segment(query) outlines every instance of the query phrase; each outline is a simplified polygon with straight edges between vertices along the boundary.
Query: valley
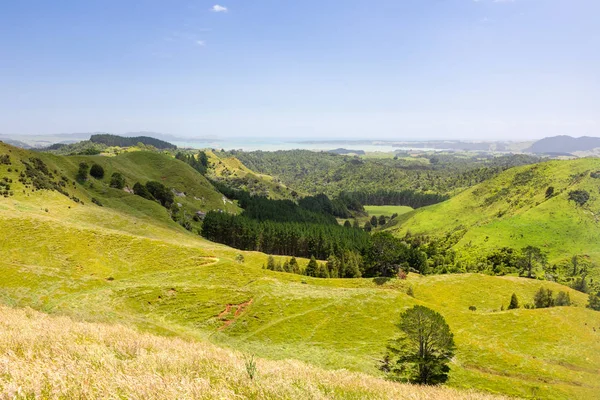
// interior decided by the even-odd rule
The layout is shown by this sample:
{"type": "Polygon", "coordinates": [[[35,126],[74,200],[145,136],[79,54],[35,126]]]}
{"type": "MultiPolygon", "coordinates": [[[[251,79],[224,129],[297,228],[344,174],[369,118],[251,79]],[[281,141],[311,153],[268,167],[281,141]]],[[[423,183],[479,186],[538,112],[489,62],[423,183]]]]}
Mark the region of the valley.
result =
{"type": "MultiPolygon", "coordinates": [[[[12,195],[0,198],[0,268],[2,272],[0,302],[11,307],[28,307],[55,316],[66,316],[76,321],[121,325],[158,336],[201,343],[193,346],[214,346],[259,357],[258,373],[270,382],[274,365],[299,359],[305,369],[322,368],[332,374],[366,374],[364,379],[380,379],[384,376],[378,369],[389,340],[396,336],[399,313],[414,305],[423,305],[442,313],[454,333],[457,346],[447,387],[527,398],[597,398],[600,363],[600,313],[587,308],[588,295],[559,283],[509,274],[495,277],[487,271],[424,275],[410,271],[406,278],[372,276],[352,279],[324,278],[268,270],[268,254],[236,249],[205,240],[198,235],[202,222],[191,219],[189,227],[172,217],[180,214],[158,203],[108,185],[114,171],[124,175],[128,187],[154,179],[186,195],[174,198],[188,214],[218,210],[244,214],[239,202],[225,197],[202,174],[170,155],[144,151],[125,152],[116,156],[55,156],[2,145],[2,154],[10,155],[11,165],[0,165],[0,177],[10,177],[12,195]],[[23,164],[36,157],[42,160],[55,180],[64,175],[70,183],[64,189],[68,196],[55,190],[36,189],[17,181],[23,164]],[[514,292],[522,304],[532,303],[540,287],[570,294],[571,307],[506,309],[514,292]],[[90,178],[73,186],[80,162],[102,165],[106,173],[103,179],[90,178]]],[[[493,178],[453,196],[450,200],[412,211],[406,206],[365,206],[359,217],[399,214],[372,232],[390,232],[400,237],[421,232],[442,237],[464,225],[468,232],[451,249],[467,259],[479,249],[534,244],[548,250],[552,263],[568,258],[574,251],[596,261],[598,229],[589,211],[597,209],[592,172],[599,168],[595,158],[511,168],[493,178]],[[546,211],[547,207],[566,216],[546,221],[558,225],[540,230],[545,236],[527,236],[528,241],[508,240],[526,220],[528,233],[546,211]],[[567,199],[571,190],[587,190],[593,193],[583,209],[567,199]],[[462,251],[468,237],[471,243],[483,233],[491,239],[462,251]],[[557,196],[545,200],[546,186],[553,185],[557,196]],[[573,245],[558,239],[561,231],[574,240],[573,245]],[[503,193],[495,203],[488,199],[493,190],[503,193]],[[525,175],[531,180],[519,187],[514,181],[525,175]],[[504,229],[492,231],[496,219],[506,224],[504,229]],[[503,242],[490,233],[507,231],[503,242]],[[575,216],[586,222],[565,223],[575,216]]],[[[335,397],[353,398],[352,389],[345,386],[335,397]]],[[[249,174],[253,172],[238,161],[228,163],[249,174]]],[[[306,270],[309,259],[298,257],[299,269],[306,270]]],[[[14,378],[3,377],[0,382],[7,389],[14,378]]],[[[288,255],[274,256],[276,263],[288,260],[288,255]]],[[[595,267],[590,265],[588,279],[596,277],[595,267]]],[[[395,383],[388,390],[405,390],[395,383]]],[[[316,378],[300,378],[308,385],[316,378]]],[[[8,308],[1,312],[16,319],[8,308]]]]}

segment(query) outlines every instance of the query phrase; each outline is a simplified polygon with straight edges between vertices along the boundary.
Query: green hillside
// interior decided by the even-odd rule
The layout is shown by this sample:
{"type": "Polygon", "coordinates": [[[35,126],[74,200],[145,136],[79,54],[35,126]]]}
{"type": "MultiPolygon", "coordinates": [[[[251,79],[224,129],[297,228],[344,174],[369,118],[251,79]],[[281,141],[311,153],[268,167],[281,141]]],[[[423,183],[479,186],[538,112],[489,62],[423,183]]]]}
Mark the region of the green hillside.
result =
{"type": "MultiPolygon", "coordinates": [[[[243,252],[209,242],[171,221],[165,209],[158,204],[100,184],[68,186],[68,194],[83,199],[83,205],[56,191],[42,190],[32,192],[15,183],[13,196],[0,197],[0,303],[20,307],[30,306],[45,313],[67,315],[79,320],[117,323],[159,334],[207,341],[272,360],[296,359],[327,369],[343,369],[381,376],[377,368],[388,340],[396,335],[399,312],[418,303],[442,312],[455,335],[457,354],[452,361],[449,385],[525,397],[594,399],[600,392],[600,313],[585,308],[588,296],[552,282],[471,274],[420,277],[410,273],[407,281],[378,279],[320,279],[262,269],[268,258],[262,253],[243,252]],[[529,303],[540,286],[569,292],[575,306],[503,311],[514,292],[522,303],[529,303]],[[97,195],[106,205],[100,208],[89,200],[97,195]],[[414,296],[407,295],[407,288],[413,287],[414,296]]],[[[157,154],[137,152],[112,158],[39,156],[58,174],[75,175],[80,159],[104,164],[107,175],[122,167],[127,180],[160,179],[171,187],[211,199],[210,207],[222,207],[222,201],[194,170],[176,160],[157,154]]],[[[2,145],[0,154],[9,154],[12,165],[0,165],[0,176],[17,176],[18,159],[28,159],[34,154],[2,145]]],[[[309,261],[298,260],[303,267],[309,261]]]]}
{"type": "Polygon", "coordinates": [[[298,196],[298,193],[288,187],[276,178],[268,175],[255,172],[248,168],[239,160],[230,154],[208,150],[204,152],[208,158],[209,164],[208,177],[225,183],[230,187],[241,190],[244,190],[253,195],[261,195],[273,199],[292,199],[298,196]]]}
{"type": "MultiPolygon", "coordinates": [[[[84,204],[91,203],[94,197],[103,206],[127,215],[158,222],[170,226],[174,225],[167,210],[155,202],[133,195],[130,191],[136,182],[159,181],[169,189],[180,193],[174,197],[176,203],[182,204],[178,211],[190,218],[198,211],[223,210],[236,213],[239,208],[215,190],[207,179],[188,165],[165,154],[141,151],[129,152],[113,157],[95,156],[71,156],[67,157],[44,153],[31,152],[13,147],[0,142],[0,154],[6,154],[10,160],[10,164],[0,165],[0,181],[4,178],[11,180],[11,191],[17,198],[34,199],[44,195],[36,189],[32,178],[26,178],[27,186],[19,181],[20,175],[26,172],[24,161],[34,167],[32,160],[40,159],[47,173],[33,168],[37,180],[41,185],[60,189],[64,194],[65,199],[72,198],[64,204],[73,211],[84,204]],[[95,179],[90,176],[84,184],[75,181],[80,162],[84,162],[90,166],[97,164],[102,166],[105,172],[103,179],[95,179]],[[126,186],[123,190],[110,187],[111,175],[116,172],[120,173],[124,176],[126,186]]],[[[41,202],[40,207],[52,209],[52,204],[41,202]]]]}
{"type": "Polygon", "coordinates": [[[399,235],[412,234],[427,234],[439,237],[449,235],[455,249],[461,254],[473,259],[494,249],[504,247],[521,248],[529,245],[538,247],[549,253],[549,262],[565,261],[575,254],[587,255],[596,262],[600,262],[600,181],[593,172],[600,171],[600,159],[592,158],[564,161],[551,161],[533,165],[513,168],[492,179],[467,190],[443,203],[420,209],[400,217],[391,229],[399,235]],[[585,191],[591,196],[582,206],[569,199],[570,193],[578,190],[585,191]],[[546,194],[549,187],[553,187],[553,195],[546,194]]]}

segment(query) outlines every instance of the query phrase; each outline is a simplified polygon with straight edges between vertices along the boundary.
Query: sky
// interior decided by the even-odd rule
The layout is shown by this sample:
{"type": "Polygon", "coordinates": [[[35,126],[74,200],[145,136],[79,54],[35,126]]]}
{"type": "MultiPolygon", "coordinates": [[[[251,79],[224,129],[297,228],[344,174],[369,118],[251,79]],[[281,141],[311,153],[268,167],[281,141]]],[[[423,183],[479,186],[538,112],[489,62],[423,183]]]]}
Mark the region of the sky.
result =
{"type": "Polygon", "coordinates": [[[600,136],[600,0],[221,0],[216,1],[192,0],[17,0],[0,2],[0,134],[46,134],[101,131],[115,133],[154,131],[185,137],[232,138],[422,140],[428,139],[521,140],[564,134],[575,136],[600,136]]]}

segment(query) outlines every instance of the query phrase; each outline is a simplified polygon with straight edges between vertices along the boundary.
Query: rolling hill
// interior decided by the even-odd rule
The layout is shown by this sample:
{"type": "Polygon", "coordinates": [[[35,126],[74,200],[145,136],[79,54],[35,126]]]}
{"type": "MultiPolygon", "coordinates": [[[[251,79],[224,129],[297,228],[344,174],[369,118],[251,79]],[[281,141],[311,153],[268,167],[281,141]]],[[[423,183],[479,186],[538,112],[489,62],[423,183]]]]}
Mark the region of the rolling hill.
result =
{"type": "Polygon", "coordinates": [[[390,229],[400,236],[410,232],[414,234],[428,234],[440,237],[448,235],[455,244],[454,248],[462,254],[474,256],[502,247],[520,248],[531,245],[539,247],[549,253],[549,262],[558,262],[569,259],[572,255],[587,255],[596,262],[600,262],[600,179],[597,173],[600,169],[600,159],[590,158],[565,161],[550,161],[528,166],[512,168],[494,178],[468,189],[445,202],[411,212],[400,217],[390,229]],[[577,191],[585,191],[590,196],[582,206],[570,199],[570,194],[577,191]]]}
{"type": "MultiPolygon", "coordinates": [[[[260,356],[258,367],[268,386],[281,385],[280,392],[259,392],[271,396],[310,393],[315,397],[365,398],[365,393],[391,397],[403,387],[381,382],[382,392],[364,392],[364,387],[348,383],[359,373],[381,377],[377,367],[389,339],[396,335],[399,312],[418,303],[442,312],[454,333],[458,351],[451,364],[449,386],[526,397],[594,399],[600,392],[600,313],[585,308],[587,296],[555,283],[516,278],[466,274],[422,277],[411,273],[406,281],[378,279],[321,279],[265,270],[266,254],[240,251],[207,241],[175,224],[159,204],[102,185],[68,185],[68,194],[83,199],[84,205],[54,190],[30,191],[15,183],[13,195],[0,200],[0,263],[0,302],[13,307],[30,307],[49,314],[68,316],[74,320],[124,325],[128,328],[80,324],[2,308],[0,314],[18,326],[46,326],[49,337],[41,329],[26,331],[21,339],[6,324],[2,325],[23,351],[13,356],[23,360],[8,386],[21,385],[31,391],[44,364],[28,363],[30,343],[35,351],[46,346],[57,325],[67,327],[55,343],[65,343],[64,368],[83,373],[82,363],[94,366],[88,376],[98,390],[111,390],[101,375],[119,369],[116,379],[148,378],[146,366],[152,370],[156,358],[172,360],[161,372],[172,383],[174,370],[186,377],[192,376],[213,382],[207,389],[243,395],[254,389],[239,380],[245,376],[238,355],[230,356],[230,350],[216,350],[213,345],[260,356]],[[575,306],[503,311],[513,292],[526,304],[541,286],[569,292],[575,306]],[[186,369],[194,355],[205,350],[218,352],[207,360],[224,360],[216,377],[205,369],[186,369]],[[80,343],[90,343],[108,362],[100,365],[89,353],[81,354],[80,343]],[[107,340],[87,335],[88,330],[111,332],[107,340]],[[141,336],[129,327],[156,335],[178,337],[169,339],[141,336]],[[103,208],[89,202],[96,194],[105,204],[103,208]],[[277,368],[286,376],[280,379],[270,375],[277,368]],[[290,363],[291,358],[311,365],[290,363]],[[407,295],[408,287],[413,287],[414,296],[407,295]],[[232,383],[217,379],[231,376],[232,383]],[[124,339],[122,346],[114,338],[124,339]]],[[[97,160],[109,173],[120,169],[129,181],[164,178],[165,184],[198,196],[204,189],[208,207],[222,207],[222,200],[191,167],[159,154],[137,152],[110,158],[39,155],[56,175],[74,176],[80,160],[97,160]]],[[[17,176],[18,160],[28,160],[34,154],[2,144],[0,155],[10,155],[11,165],[0,165],[0,176],[17,176]]],[[[428,396],[416,387],[412,398],[428,396]]],[[[85,376],[74,374],[74,383],[85,381],[85,376]]],[[[380,381],[366,376],[364,380],[378,386],[380,381]]],[[[1,374],[2,385],[9,378],[1,374]]]]}

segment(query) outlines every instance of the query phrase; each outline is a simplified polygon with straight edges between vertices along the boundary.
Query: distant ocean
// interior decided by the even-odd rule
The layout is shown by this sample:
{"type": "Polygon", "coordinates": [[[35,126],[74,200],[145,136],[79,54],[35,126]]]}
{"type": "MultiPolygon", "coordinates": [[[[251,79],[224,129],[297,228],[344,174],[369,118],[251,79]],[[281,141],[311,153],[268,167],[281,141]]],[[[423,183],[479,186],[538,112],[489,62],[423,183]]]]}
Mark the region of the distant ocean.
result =
{"type": "Polygon", "coordinates": [[[235,150],[252,151],[259,150],[266,151],[289,150],[300,149],[318,151],[326,151],[341,148],[351,150],[362,150],[366,152],[394,152],[404,150],[435,150],[430,148],[417,147],[413,148],[395,147],[388,143],[374,144],[374,142],[347,142],[338,140],[334,141],[281,141],[265,139],[257,140],[246,139],[214,140],[203,139],[197,140],[191,140],[183,141],[170,141],[179,147],[200,149],[209,148],[214,149],[235,150]]]}

